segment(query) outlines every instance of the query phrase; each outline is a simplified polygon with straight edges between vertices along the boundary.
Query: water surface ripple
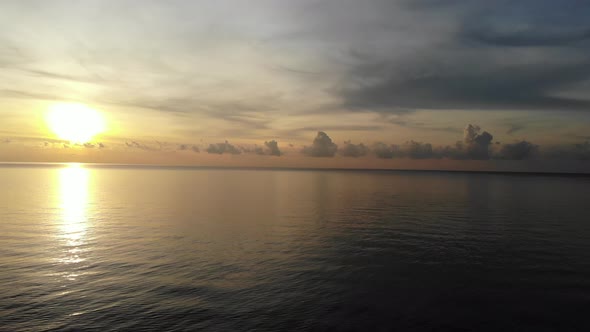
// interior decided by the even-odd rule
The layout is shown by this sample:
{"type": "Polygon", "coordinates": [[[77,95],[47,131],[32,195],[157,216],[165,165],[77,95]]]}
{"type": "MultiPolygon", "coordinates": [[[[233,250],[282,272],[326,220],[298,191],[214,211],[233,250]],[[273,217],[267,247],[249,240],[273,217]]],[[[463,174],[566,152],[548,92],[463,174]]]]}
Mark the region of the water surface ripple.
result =
{"type": "Polygon", "coordinates": [[[72,167],[0,167],[0,331],[276,331],[280,330],[343,331],[590,331],[590,222],[588,204],[590,185],[589,178],[433,173],[183,169],[72,167]]]}

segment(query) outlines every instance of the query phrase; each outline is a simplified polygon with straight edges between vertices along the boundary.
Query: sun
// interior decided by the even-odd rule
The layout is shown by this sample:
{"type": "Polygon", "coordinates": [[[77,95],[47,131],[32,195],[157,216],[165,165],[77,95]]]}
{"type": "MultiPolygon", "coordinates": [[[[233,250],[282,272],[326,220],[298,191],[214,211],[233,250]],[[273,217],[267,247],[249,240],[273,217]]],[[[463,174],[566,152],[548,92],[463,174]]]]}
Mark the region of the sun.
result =
{"type": "Polygon", "coordinates": [[[49,108],[46,117],[46,121],[49,128],[61,139],[69,141],[73,143],[87,143],[95,136],[103,132],[106,128],[104,119],[99,112],[83,104],[67,103],[54,104],[49,108]]]}

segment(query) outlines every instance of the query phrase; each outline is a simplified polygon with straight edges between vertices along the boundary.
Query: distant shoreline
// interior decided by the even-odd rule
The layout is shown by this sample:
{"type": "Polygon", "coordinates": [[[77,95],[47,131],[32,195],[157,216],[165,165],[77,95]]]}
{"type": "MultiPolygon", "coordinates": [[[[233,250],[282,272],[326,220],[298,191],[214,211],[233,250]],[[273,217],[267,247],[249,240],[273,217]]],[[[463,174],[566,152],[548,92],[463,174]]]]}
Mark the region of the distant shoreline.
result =
{"type": "Polygon", "coordinates": [[[91,168],[153,169],[184,170],[238,170],[261,171],[302,171],[328,172],[391,173],[436,173],[459,174],[482,174],[495,175],[518,176],[571,177],[590,177],[590,169],[587,173],[579,172],[538,172],[516,171],[466,170],[424,169],[396,169],[374,168],[340,168],[326,167],[328,168],[312,167],[263,167],[241,166],[210,166],[188,165],[170,165],[148,164],[131,164],[97,163],[42,162],[0,162],[0,168],[60,168],[75,165],[91,168]]]}

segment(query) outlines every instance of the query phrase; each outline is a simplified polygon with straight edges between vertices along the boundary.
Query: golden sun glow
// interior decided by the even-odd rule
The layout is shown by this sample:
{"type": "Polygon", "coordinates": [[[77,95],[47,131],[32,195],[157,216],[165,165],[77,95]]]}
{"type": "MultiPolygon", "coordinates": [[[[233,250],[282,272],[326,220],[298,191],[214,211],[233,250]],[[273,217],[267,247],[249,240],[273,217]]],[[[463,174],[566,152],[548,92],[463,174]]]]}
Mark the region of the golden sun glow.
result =
{"type": "Polygon", "coordinates": [[[84,143],[88,142],[96,135],[101,133],[106,129],[105,122],[101,114],[85,105],[81,104],[67,103],[53,105],[49,109],[46,118],[47,125],[59,138],[74,143],[84,143]]]}

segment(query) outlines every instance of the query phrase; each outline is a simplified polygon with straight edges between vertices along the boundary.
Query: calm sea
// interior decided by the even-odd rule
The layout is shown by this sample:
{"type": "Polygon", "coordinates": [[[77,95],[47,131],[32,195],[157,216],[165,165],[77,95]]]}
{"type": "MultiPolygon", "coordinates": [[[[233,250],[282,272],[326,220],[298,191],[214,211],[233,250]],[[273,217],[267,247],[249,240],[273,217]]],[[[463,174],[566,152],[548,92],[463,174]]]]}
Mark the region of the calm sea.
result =
{"type": "Polygon", "coordinates": [[[590,178],[549,176],[456,173],[187,169],[47,165],[0,166],[0,331],[280,331],[285,330],[340,331],[590,331],[590,178]]]}

